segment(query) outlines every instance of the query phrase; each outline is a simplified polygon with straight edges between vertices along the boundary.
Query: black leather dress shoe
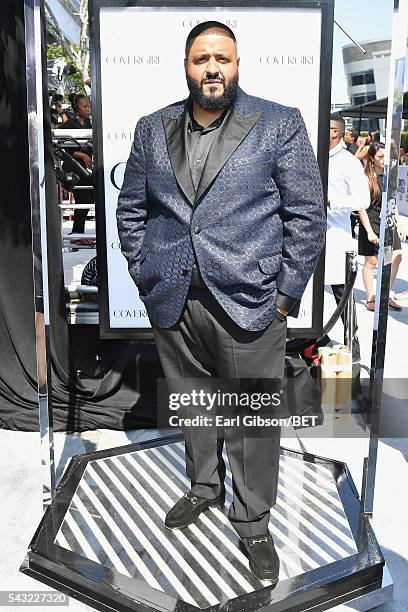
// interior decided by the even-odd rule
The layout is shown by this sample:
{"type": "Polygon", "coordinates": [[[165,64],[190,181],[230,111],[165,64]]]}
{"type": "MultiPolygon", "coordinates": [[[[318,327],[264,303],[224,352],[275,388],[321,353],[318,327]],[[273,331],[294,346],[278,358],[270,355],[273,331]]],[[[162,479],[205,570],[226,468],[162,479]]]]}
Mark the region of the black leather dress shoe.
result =
{"type": "Polygon", "coordinates": [[[254,575],[261,580],[269,580],[276,584],[279,578],[280,561],[274,546],[272,536],[268,533],[257,536],[249,537],[241,537],[241,541],[249,559],[249,566],[254,575]]]}
{"type": "Polygon", "coordinates": [[[221,494],[218,498],[212,500],[194,495],[190,491],[183,496],[167,514],[165,518],[165,526],[170,529],[182,529],[188,527],[190,524],[195,523],[201,513],[209,507],[224,504],[225,500],[225,493],[221,494]]]}

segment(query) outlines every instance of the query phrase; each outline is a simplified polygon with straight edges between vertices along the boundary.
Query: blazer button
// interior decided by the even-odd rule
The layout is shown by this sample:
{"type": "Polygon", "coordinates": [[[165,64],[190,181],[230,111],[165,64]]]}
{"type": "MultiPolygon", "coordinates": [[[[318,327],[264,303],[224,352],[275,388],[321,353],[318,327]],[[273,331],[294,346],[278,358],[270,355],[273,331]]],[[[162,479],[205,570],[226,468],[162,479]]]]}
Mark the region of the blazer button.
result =
{"type": "Polygon", "coordinates": [[[187,276],[188,274],[188,269],[184,268],[182,270],[182,274],[183,276],[187,276]]]}
{"type": "Polygon", "coordinates": [[[194,233],[197,234],[199,234],[201,232],[201,228],[198,226],[197,225],[194,229],[194,233]]]}

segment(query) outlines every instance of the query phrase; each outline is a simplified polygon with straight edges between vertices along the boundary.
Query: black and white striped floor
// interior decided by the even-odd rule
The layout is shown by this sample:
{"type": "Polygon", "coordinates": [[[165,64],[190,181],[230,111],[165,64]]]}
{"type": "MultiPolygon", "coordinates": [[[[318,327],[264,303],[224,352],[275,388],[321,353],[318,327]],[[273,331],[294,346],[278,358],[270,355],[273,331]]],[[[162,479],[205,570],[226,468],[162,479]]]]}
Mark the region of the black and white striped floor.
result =
{"type": "MultiPolygon", "coordinates": [[[[56,544],[130,577],[142,579],[152,587],[200,608],[214,605],[253,591],[269,584],[257,580],[249,570],[247,558],[240,552],[237,536],[226,516],[232,497],[231,475],[226,455],[227,475],[226,480],[227,496],[225,509],[212,508],[201,515],[197,523],[184,530],[168,531],[164,526],[164,515],[190,487],[185,475],[184,446],[181,442],[161,446],[92,461],[88,464],[55,540],[56,544]]],[[[280,465],[278,501],[271,513],[270,527],[281,562],[280,580],[295,576],[356,553],[357,549],[330,469],[281,454],[280,465]]]]}

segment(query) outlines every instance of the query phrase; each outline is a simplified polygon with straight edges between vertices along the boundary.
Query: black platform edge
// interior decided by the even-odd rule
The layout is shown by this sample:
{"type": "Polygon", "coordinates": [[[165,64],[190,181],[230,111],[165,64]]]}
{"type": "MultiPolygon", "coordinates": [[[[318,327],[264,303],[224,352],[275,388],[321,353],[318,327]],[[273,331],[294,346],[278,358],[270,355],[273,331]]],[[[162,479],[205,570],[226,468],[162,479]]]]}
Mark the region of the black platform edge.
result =
{"type": "Polygon", "coordinates": [[[193,612],[199,610],[210,612],[248,612],[256,611],[281,612],[323,611],[381,588],[384,559],[368,519],[362,510],[356,487],[346,464],[332,459],[281,447],[281,454],[329,468],[332,475],[356,544],[358,553],[280,582],[275,588],[268,586],[219,604],[205,608],[199,608],[149,587],[145,582],[128,577],[58,546],[54,541],[80,480],[89,462],[183,441],[182,434],[178,434],[82,455],[77,455],[72,458],[58,486],[51,505],[47,509],[35,533],[20,571],[98,610],[133,611],[193,612]]]}

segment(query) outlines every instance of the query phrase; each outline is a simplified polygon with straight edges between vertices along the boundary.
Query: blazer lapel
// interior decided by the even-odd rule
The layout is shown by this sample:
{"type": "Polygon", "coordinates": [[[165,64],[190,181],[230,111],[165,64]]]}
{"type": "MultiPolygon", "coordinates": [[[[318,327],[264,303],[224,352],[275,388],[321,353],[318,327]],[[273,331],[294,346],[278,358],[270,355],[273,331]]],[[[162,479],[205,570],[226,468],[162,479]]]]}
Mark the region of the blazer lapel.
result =
{"type": "Polygon", "coordinates": [[[193,205],[196,195],[189,168],[185,139],[185,122],[186,110],[178,118],[166,117],[162,117],[163,124],[166,137],[168,152],[174,175],[180,187],[189,201],[193,205]]]}
{"type": "Polygon", "coordinates": [[[212,145],[210,153],[207,158],[197,191],[194,204],[196,204],[206,190],[216,177],[229,158],[241,143],[253,127],[259,118],[262,111],[259,111],[249,117],[245,117],[234,107],[224,120],[221,126],[217,131],[217,135],[212,145]]]}

